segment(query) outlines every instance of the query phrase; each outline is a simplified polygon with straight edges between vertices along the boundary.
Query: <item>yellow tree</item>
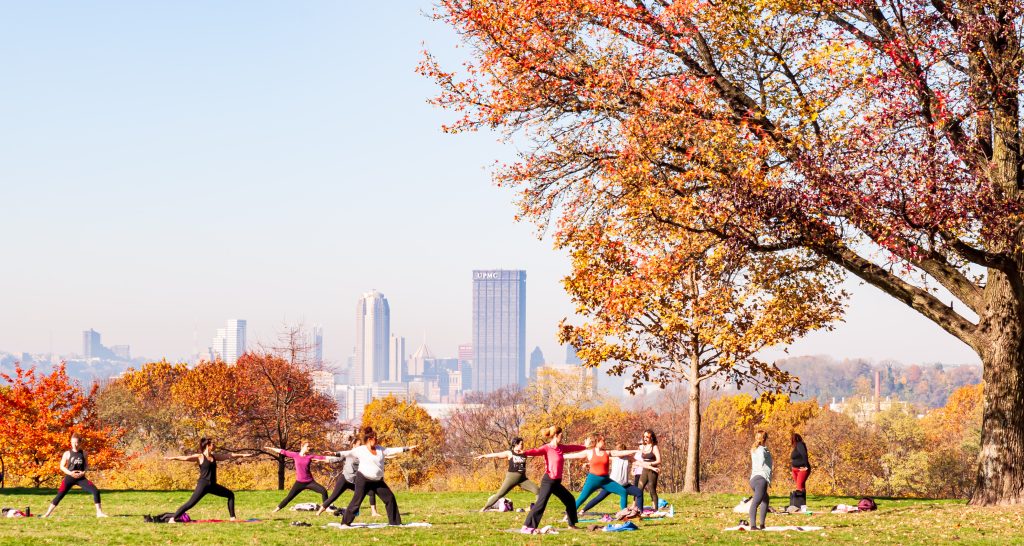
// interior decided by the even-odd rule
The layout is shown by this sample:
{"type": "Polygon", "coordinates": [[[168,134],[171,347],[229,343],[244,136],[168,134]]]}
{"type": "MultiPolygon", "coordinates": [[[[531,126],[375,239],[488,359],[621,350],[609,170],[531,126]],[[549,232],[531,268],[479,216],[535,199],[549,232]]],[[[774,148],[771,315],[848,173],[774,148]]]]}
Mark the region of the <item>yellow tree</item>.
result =
{"type": "Polygon", "coordinates": [[[663,386],[682,381],[689,385],[689,433],[684,491],[699,492],[700,399],[705,382],[716,388],[728,383],[739,387],[750,385],[763,392],[790,392],[796,378],[758,357],[758,353],[771,346],[788,343],[812,330],[829,326],[841,313],[841,303],[831,295],[836,273],[821,260],[799,253],[751,256],[712,236],[655,229],[642,222],[624,222],[601,229],[564,229],[557,241],[572,252],[572,271],[564,284],[579,313],[590,320],[582,326],[563,323],[560,338],[576,347],[585,365],[595,367],[612,361],[609,373],[631,375],[630,391],[649,381],[663,386]]]}
{"type": "Polygon", "coordinates": [[[378,435],[378,443],[388,447],[396,447],[416,445],[420,448],[415,454],[401,456],[388,467],[398,469],[406,486],[410,487],[426,480],[443,463],[444,430],[439,421],[432,417],[414,401],[399,399],[392,395],[387,397],[375,399],[365,406],[362,420],[363,426],[371,426],[378,435]]]}

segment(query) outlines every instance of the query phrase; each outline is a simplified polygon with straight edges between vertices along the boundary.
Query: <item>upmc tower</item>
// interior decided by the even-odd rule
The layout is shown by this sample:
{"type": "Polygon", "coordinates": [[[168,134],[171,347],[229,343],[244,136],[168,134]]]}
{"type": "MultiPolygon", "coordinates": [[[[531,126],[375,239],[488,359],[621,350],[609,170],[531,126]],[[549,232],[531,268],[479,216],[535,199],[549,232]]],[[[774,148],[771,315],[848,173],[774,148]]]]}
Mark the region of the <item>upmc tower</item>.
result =
{"type": "Polygon", "coordinates": [[[511,385],[526,386],[525,356],[526,272],[522,270],[473,270],[473,277],[473,390],[486,393],[511,385]]]}

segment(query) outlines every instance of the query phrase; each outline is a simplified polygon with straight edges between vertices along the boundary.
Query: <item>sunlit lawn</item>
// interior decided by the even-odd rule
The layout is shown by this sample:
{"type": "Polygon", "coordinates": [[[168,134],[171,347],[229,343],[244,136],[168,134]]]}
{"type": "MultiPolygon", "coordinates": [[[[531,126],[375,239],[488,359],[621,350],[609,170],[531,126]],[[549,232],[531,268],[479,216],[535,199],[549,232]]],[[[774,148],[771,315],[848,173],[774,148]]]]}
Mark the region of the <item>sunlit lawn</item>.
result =
{"type": "MultiPolygon", "coordinates": [[[[592,544],[756,543],[761,544],[867,544],[1024,543],[1024,509],[970,509],[962,501],[880,500],[878,512],[834,516],[826,512],[836,503],[855,503],[857,499],[810,497],[808,502],[815,515],[769,516],[768,525],[811,525],[825,527],[818,532],[752,533],[724,532],[723,528],[735,525],[741,516],[731,512],[740,495],[665,496],[676,508],[675,518],[643,522],[639,531],[622,533],[571,531],[541,537],[512,534],[503,530],[521,527],[525,513],[476,513],[487,493],[397,493],[404,522],[429,521],[431,528],[366,529],[338,530],[323,526],[340,518],[286,510],[269,514],[285,493],[276,491],[236,491],[238,518],[261,518],[263,522],[252,524],[144,524],[142,515],[172,511],[189,497],[189,491],[163,492],[103,491],[104,508],[112,517],[103,521],[95,519],[90,497],[77,491],[67,496],[52,518],[0,519],[0,544],[296,544],[305,545],[380,542],[388,544],[561,544],[565,543],[592,544]],[[311,522],[313,527],[290,526],[291,521],[311,522]]],[[[9,489],[0,494],[0,504],[7,507],[31,506],[33,514],[42,513],[55,492],[51,490],[9,489]]],[[[195,519],[227,518],[224,499],[209,496],[189,513],[195,519]]],[[[562,528],[560,504],[553,499],[544,521],[562,528]]],[[[511,496],[517,507],[529,505],[530,495],[516,492],[511,496]]],[[[296,502],[313,502],[319,498],[309,492],[301,494],[296,502]]],[[[370,518],[366,509],[357,521],[383,522],[385,518],[370,518]]],[[[618,506],[609,499],[599,507],[613,512],[618,506]]]]}

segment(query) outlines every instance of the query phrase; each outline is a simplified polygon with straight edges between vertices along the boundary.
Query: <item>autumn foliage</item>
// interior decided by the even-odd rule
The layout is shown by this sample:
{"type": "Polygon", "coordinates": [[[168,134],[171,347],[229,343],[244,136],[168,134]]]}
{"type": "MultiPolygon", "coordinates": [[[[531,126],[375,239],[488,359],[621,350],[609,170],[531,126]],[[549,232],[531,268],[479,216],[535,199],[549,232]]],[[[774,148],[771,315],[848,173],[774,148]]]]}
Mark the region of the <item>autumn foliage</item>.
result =
{"type": "Polygon", "coordinates": [[[0,389],[0,453],[5,473],[24,479],[36,487],[56,484],[62,477],[59,466],[63,452],[69,449],[70,435],[75,432],[80,435],[82,448],[88,451],[89,468],[100,470],[122,465],[124,455],[117,445],[122,433],[120,429],[101,423],[95,405],[96,383],[87,391],[68,378],[63,363],[48,374],[39,373],[35,368],[24,369],[16,365],[13,375],[0,374],[4,382],[0,389]]]}

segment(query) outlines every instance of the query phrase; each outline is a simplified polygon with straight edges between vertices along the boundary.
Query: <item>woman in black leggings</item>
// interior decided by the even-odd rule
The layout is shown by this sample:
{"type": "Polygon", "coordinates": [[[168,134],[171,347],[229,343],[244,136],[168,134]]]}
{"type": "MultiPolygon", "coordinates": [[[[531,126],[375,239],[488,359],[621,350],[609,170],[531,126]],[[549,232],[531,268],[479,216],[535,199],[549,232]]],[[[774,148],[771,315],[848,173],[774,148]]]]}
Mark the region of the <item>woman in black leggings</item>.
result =
{"type": "Polygon", "coordinates": [[[200,453],[184,456],[174,456],[164,458],[168,460],[199,462],[199,478],[193,494],[190,499],[175,512],[171,522],[176,522],[188,510],[195,506],[206,494],[210,494],[226,498],[230,520],[235,521],[234,498],[234,493],[225,487],[217,483],[217,462],[239,458],[251,457],[256,454],[238,454],[234,453],[214,454],[214,442],[207,438],[200,438],[200,453]]]}
{"type": "Polygon", "coordinates": [[[76,485],[92,495],[96,511],[96,517],[108,517],[101,509],[101,499],[99,491],[92,482],[85,477],[87,466],[86,452],[79,447],[80,441],[79,434],[73,433],[70,440],[70,450],[64,452],[60,464],[60,469],[64,476],[59,488],[58,493],[52,501],[47,511],[42,517],[48,517],[54,510],[71,488],[76,485]]]}
{"type": "Polygon", "coordinates": [[[660,450],[657,444],[657,435],[650,429],[646,429],[643,434],[643,443],[640,450],[641,459],[645,464],[637,486],[642,491],[648,488],[652,498],[653,508],[656,512],[660,509],[659,504],[659,498],[657,493],[658,471],[661,460],[661,455],[660,450]]]}

